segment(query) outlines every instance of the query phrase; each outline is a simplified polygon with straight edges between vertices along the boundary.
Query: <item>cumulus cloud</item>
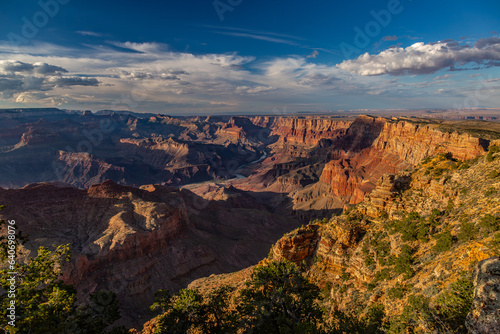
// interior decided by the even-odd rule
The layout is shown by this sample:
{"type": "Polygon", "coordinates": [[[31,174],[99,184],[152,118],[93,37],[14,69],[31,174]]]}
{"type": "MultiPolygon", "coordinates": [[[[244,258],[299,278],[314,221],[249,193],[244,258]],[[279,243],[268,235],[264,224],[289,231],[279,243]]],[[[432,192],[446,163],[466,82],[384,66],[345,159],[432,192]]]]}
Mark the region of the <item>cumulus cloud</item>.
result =
{"type": "Polygon", "coordinates": [[[37,62],[33,64],[19,61],[11,60],[0,60],[0,73],[4,74],[27,73],[45,75],[58,74],[67,73],[68,71],[60,66],[50,65],[46,63],[41,62],[37,62]]]}
{"type": "Polygon", "coordinates": [[[393,47],[378,54],[371,55],[367,53],[360,56],[356,59],[345,61],[337,65],[341,69],[364,76],[380,75],[384,74],[395,75],[418,74],[428,74],[433,73],[439,70],[449,68],[453,70],[459,66],[463,66],[469,64],[474,64],[482,66],[500,66],[500,38],[493,37],[478,40],[474,46],[461,44],[453,40],[446,40],[434,43],[426,44],[422,42],[416,43],[406,48],[398,47],[393,47]]]}
{"type": "Polygon", "coordinates": [[[163,80],[181,80],[181,76],[190,74],[186,72],[181,70],[170,70],[168,69],[163,71],[153,73],[143,70],[138,70],[130,71],[122,70],[120,74],[121,78],[140,80],[140,79],[145,80],[156,80],[154,79],[163,80]]]}
{"type": "MultiPolygon", "coordinates": [[[[324,106],[325,101],[335,101],[335,106],[344,104],[345,108],[365,98],[371,107],[378,100],[389,99],[395,96],[411,101],[408,97],[435,96],[444,80],[452,75],[442,75],[422,83],[406,81],[402,74],[430,73],[443,67],[443,62],[448,67],[463,66],[474,51],[475,59],[485,60],[478,66],[493,65],[492,61],[499,45],[493,37],[465,45],[449,40],[431,44],[417,43],[410,47],[389,49],[373,56],[365,55],[355,60],[337,65],[309,60],[319,53],[312,52],[309,57],[292,55],[261,60],[251,56],[243,56],[236,53],[201,54],[173,51],[166,45],[155,43],[116,42],[84,46],[79,49],[62,49],[52,45],[41,45],[32,50],[11,50],[0,41],[0,97],[5,100],[36,105],[63,105],[67,108],[94,109],[124,109],[155,112],[184,110],[194,113],[198,112],[248,110],[249,106],[266,106],[257,110],[264,113],[284,104],[297,106],[297,110],[306,110],[311,105],[318,105],[318,110],[332,109],[324,106]],[[389,78],[374,75],[384,73],[401,76],[389,78]]],[[[446,85],[454,85],[453,81],[447,80],[446,85]]],[[[464,74],[456,73],[457,77],[464,74]]]]}
{"type": "Polygon", "coordinates": [[[34,71],[37,73],[43,75],[59,74],[68,72],[67,70],[59,66],[51,65],[46,63],[38,62],[34,64],[33,63],[34,71]]]}
{"type": "MultiPolygon", "coordinates": [[[[0,60],[0,92],[3,98],[10,98],[23,93],[31,92],[33,97],[36,91],[41,92],[52,90],[58,87],[83,86],[97,86],[100,82],[94,78],[88,78],[76,76],[64,76],[63,73],[69,72],[62,67],[42,62],[29,63],[16,60],[0,60]]],[[[27,99],[22,97],[15,99],[24,101],[27,99]]]]}
{"type": "Polygon", "coordinates": [[[97,86],[99,85],[99,81],[97,79],[93,78],[85,78],[72,76],[60,77],[56,77],[52,76],[54,77],[50,77],[44,82],[47,84],[53,84],[55,88],[56,87],[82,86],[97,86]]]}

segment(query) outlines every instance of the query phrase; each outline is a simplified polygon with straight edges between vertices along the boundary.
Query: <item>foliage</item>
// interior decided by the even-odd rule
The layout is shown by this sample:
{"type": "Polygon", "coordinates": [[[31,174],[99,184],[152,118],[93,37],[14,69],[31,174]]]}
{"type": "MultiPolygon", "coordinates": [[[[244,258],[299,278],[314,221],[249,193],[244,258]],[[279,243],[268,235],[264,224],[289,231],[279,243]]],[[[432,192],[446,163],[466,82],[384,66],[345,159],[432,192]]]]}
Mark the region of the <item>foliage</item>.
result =
{"type": "MultiPolygon", "coordinates": [[[[69,244],[56,246],[54,245],[52,250],[46,247],[39,247],[36,257],[29,258],[25,264],[8,262],[14,267],[0,270],[0,287],[7,292],[12,282],[15,282],[15,297],[9,293],[3,293],[0,297],[0,315],[3,319],[7,319],[7,307],[11,306],[11,301],[15,300],[15,327],[8,324],[2,324],[0,328],[6,333],[24,333],[41,334],[52,333],[97,334],[108,333],[105,329],[120,317],[118,305],[115,294],[108,291],[99,291],[91,295],[89,303],[77,307],[76,292],[75,288],[60,281],[63,264],[69,260],[69,244]],[[15,276],[9,272],[16,272],[15,276]]],[[[1,249],[5,250],[10,245],[8,237],[0,240],[1,249]]],[[[16,236],[21,243],[26,241],[21,232],[16,230],[16,236]]],[[[125,328],[115,328],[110,333],[125,333],[125,328]]],[[[2,261],[6,260],[6,254],[2,253],[2,261]]]]}
{"type": "Polygon", "coordinates": [[[485,214],[481,219],[479,225],[481,229],[481,230],[485,236],[493,232],[499,231],[500,229],[500,216],[496,216],[489,214],[485,214]]]}
{"type": "Polygon", "coordinates": [[[498,146],[493,145],[489,147],[488,154],[487,153],[486,158],[488,162],[492,162],[493,161],[495,157],[494,156],[495,153],[499,153],[500,151],[500,147],[498,146]]]}
{"type": "Polygon", "coordinates": [[[410,266],[414,263],[413,255],[413,251],[410,246],[405,244],[401,248],[400,254],[396,259],[395,263],[394,270],[396,274],[404,274],[404,278],[407,279],[411,278],[414,274],[414,269],[410,266]]]}
{"type": "MultiPolygon", "coordinates": [[[[113,292],[100,291],[90,296],[90,304],[78,307],[76,303],[76,291],[73,286],[62,283],[59,278],[62,273],[61,265],[69,259],[69,245],[59,245],[52,251],[45,247],[39,247],[37,256],[29,259],[26,265],[16,264],[15,272],[17,272],[15,304],[16,308],[16,327],[7,326],[3,329],[9,333],[87,333],[91,334],[105,333],[106,328],[120,317],[116,297],[113,292]]],[[[1,315],[5,319],[7,306],[10,301],[8,294],[4,294],[0,297],[1,315]]],[[[1,270],[0,286],[6,290],[10,284],[8,270],[1,270]]]]}
{"type": "Polygon", "coordinates": [[[171,297],[167,292],[161,290],[157,293],[155,303],[151,306],[152,310],[163,312],[157,319],[158,323],[154,333],[186,333],[190,332],[211,333],[236,333],[238,329],[245,328],[245,332],[258,333],[318,333],[323,313],[317,302],[321,298],[320,289],[303,277],[296,265],[290,262],[272,262],[255,268],[251,278],[239,295],[234,307],[229,306],[233,288],[226,286],[219,288],[205,296],[201,295],[197,290],[187,289],[181,290],[178,294],[171,297]]]}
{"type": "Polygon", "coordinates": [[[452,236],[450,231],[446,231],[436,235],[436,244],[433,248],[435,252],[442,252],[450,250],[453,244],[454,240],[453,236],[452,236]]]}
{"type": "Polygon", "coordinates": [[[401,285],[402,284],[397,284],[397,285],[389,289],[387,293],[388,297],[392,299],[402,299],[404,296],[406,292],[406,288],[401,285]]]}
{"type": "Polygon", "coordinates": [[[384,323],[385,313],[383,305],[379,304],[376,304],[368,309],[365,316],[358,318],[356,315],[350,314],[336,310],[332,315],[333,320],[326,332],[329,334],[342,334],[346,333],[359,334],[379,334],[384,333],[384,323]]]}
{"type": "Polygon", "coordinates": [[[496,188],[492,187],[491,187],[487,189],[484,194],[485,197],[488,197],[496,193],[497,192],[496,188]]]}
{"type": "MultiPolygon", "coordinates": [[[[427,221],[416,212],[411,212],[406,214],[406,215],[402,220],[393,222],[392,228],[393,232],[401,233],[401,239],[405,242],[418,240],[422,242],[428,242],[431,231],[435,226],[437,222],[436,220],[439,216],[435,213],[427,221]]],[[[440,210],[436,211],[441,214],[440,210]]]]}
{"type": "Polygon", "coordinates": [[[155,295],[155,301],[151,308],[151,310],[164,312],[157,318],[158,322],[154,333],[186,333],[190,331],[200,331],[204,333],[236,333],[237,329],[237,320],[235,311],[229,309],[229,302],[234,288],[227,286],[222,286],[215,290],[205,297],[200,294],[197,290],[189,289],[184,289],[174,296],[170,296],[168,292],[160,289],[155,295]]]}
{"type": "Polygon", "coordinates": [[[474,289],[472,276],[468,272],[463,272],[460,278],[456,281],[450,284],[448,289],[437,298],[435,307],[437,315],[441,321],[442,321],[455,333],[467,333],[467,329],[465,327],[465,320],[468,313],[469,313],[472,306],[473,298],[473,291],[474,289]]]}
{"type": "Polygon", "coordinates": [[[285,261],[283,262],[272,262],[266,265],[256,267],[246,287],[241,293],[241,303],[239,310],[245,316],[248,326],[252,329],[252,333],[314,333],[318,331],[318,325],[323,313],[315,301],[320,298],[319,288],[303,277],[298,268],[291,262],[285,261]]]}
{"type": "Polygon", "coordinates": [[[472,222],[464,220],[460,224],[460,231],[457,236],[458,236],[459,241],[464,242],[466,242],[472,240],[476,238],[479,231],[479,228],[472,222]]]}

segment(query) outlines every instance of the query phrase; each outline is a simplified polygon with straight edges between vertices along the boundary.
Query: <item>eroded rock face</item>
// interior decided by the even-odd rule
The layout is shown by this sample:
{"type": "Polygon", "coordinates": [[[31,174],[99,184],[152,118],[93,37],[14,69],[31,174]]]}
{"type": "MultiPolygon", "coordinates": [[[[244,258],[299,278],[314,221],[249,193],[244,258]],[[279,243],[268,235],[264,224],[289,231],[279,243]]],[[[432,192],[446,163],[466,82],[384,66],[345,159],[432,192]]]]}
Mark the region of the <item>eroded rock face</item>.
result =
{"type": "Polygon", "coordinates": [[[345,137],[341,138],[337,146],[346,152],[343,156],[327,163],[319,181],[330,185],[330,191],[336,196],[342,197],[345,203],[354,204],[360,203],[366,194],[371,192],[382,175],[389,173],[394,174],[406,168],[414,166],[424,158],[437,154],[450,152],[456,158],[463,160],[472,159],[485,152],[484,140],[473,137],[468,134],[447,133],[436,130],[435,125],[428,125],[416,124],[406,121],[389,122],[385,119],[365,116],[359,116],[351,125],[347,131],[345,137]]]}
{"type": "Polygon", "coordinates": [[[430,155],[449,152],[456,158],[463,160],[472,159],[479,155],[484,153],[485,150],[481,139],[475,138],[468,134],[464,134],[440,132],[430,125],[424,125],[411,123],[407,121],[400,121],[396,122],[387,122],[377,138],[373,143],[373,147],[396,155],[413,165],[430,155]]]}
{"type": "Polygon", "coordinates": [[[475,276],[474,284],[475,286],[474,299],[472,309],[467,317],[466,326],[470,333],[475,334],[496,334],[500,333],[500,257],[493,257],[479,262],[475,276]]]}
{"type": "Polygon", "coordinates": [[[341,121],[337,119],[321,118],[317,117],[293,118],[279,117],[274,121],[272,135],[278,135],[281,142],[296,144],[316,145],[322,138],[338,138],[345,134],[352,122],[350,121],[341,121]]]}
{"type": "Polygon", "coordinates": [[[122,310],[124,325],[135,326],[140,324],[139,316],[146,311],[153,300],[153,294],[159,289],[175,291],[185,287],[194,279],[212,274],[238,270],[255,264],[268,254],[270,246],[285,233],[298,226],[298,222],[292,218],[272,213],[265,204],[259,202],[244,192],[231,187],[208,190],[204,198],[186,189],[157,185],[149,185],[138,188],[107,181],[83,191],[66,185],[45,183],[31,185],[21,189],[0,189],[0,202],[7,207],[0,214],[0,219],[15,219],[20,230],[30,238],[20,254],[19,261],[35,255],[39,246],[50,247],[54,244],[70,244],[71,260],[64,269],[64,281],[77,287],[79,300],[84,300],[89,294],[102,289],[112,290],[117,294],[122,310]]]}
{"type": "Polygon", "coordinates": [[[309,225],[299,229],[285,236],[278,241],[272,251],[275,258],[282,260],[283,259],[298,263],[312,255],[315,250],[318,239],[317,230],[319,226],[313,225],[309,225]]]}

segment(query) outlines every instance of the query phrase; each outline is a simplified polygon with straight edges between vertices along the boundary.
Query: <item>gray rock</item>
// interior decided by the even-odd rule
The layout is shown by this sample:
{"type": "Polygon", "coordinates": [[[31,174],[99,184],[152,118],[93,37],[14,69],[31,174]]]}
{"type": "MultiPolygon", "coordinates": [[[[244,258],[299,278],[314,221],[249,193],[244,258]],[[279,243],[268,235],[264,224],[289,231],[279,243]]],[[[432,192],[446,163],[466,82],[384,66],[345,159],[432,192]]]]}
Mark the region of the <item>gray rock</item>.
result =
{"type": "Polygon", "coordinates": [[[500,334],[500,257],[492,257],[479,262],[475,275],[474,283],[475,287],[473,305],[471,310],[467,317],[466,326],[470,333],[475,334],[500,334]]]}

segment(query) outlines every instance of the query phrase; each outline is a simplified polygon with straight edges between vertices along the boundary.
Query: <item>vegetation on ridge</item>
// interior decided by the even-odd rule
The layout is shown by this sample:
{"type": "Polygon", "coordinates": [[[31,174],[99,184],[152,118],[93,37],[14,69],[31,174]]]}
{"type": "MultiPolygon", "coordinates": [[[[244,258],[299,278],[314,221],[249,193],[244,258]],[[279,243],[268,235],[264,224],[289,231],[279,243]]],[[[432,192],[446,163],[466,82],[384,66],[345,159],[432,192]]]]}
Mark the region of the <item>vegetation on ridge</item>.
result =
{"type": "MultiPolygon", "coordinates": [[[[395,181],[390,184],[390,198],[378,198],[373,194],[362,203],[330,219],[317,220],[284,236],[293,247],[279,252],[271,251],[269,257],[256,267],[242,288],[224,285],[205,292],[187,288],[174,295],[160,289],[151,309],[159,314],[153,321],[155,333],[416,333],[424,332],[466,333],[465,318],[472,304],[473,292],[472,272],[478,261],[500,253],[500,157],[500,148],[491,145],[487,155],[468,161],[459,161],[447,153],[423,160],[417,168],[405,174],[410,183],[399,189],[395,181]],[[304,258],[293,263],[289,261],[287,252],[304,253],[304,258]]],[[[21,279],[18,285],[19,327],[2,329],[8,333],[46,333],[56,329],[61,333],[103,333],[119,316],[114,293],[101,291],[91,297],[88,305],[77,306],[75,289],[60,282],[61,266],[68,257],[68,246],[58,246],[53,251],[40,247],[38,256],[15,268],[21,279]]],[[[4,293],[0,300],[4,319],[8,300],[4,293]]],[[[4,289],[8,289],[7,273],[4,269],[0,283],[4,289]]],[[[116,334],[124,329],[112,329],[116,334]]],[[[273,248],[281,247],[279,241],[273,248]]]]}

